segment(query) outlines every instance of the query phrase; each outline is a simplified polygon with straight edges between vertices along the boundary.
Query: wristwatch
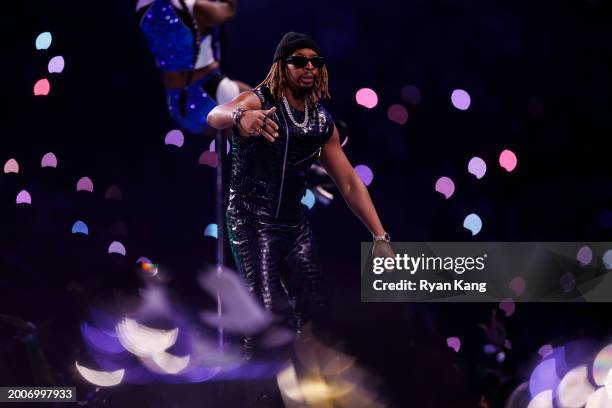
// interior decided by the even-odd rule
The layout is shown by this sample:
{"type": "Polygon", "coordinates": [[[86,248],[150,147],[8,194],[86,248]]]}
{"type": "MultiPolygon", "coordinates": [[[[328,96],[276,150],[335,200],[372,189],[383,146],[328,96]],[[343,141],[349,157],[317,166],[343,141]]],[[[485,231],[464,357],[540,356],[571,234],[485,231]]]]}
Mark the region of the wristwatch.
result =
{"type": "Polygon", "coordinates": [[[381,241],[390,242],[390,235],[386,232],[382,235],[378,236],[373,234],[373,240],[374,242],[381,241]]]}

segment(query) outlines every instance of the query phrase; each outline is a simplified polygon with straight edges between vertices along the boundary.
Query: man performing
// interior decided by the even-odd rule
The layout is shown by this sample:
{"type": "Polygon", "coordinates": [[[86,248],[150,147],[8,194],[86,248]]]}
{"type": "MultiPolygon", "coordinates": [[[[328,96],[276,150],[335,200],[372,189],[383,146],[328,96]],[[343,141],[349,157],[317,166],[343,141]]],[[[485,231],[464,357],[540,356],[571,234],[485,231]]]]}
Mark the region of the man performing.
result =
{"type": "MultiPolygon", "coordinates": [[[[227,226],[230,243],[238,269],[245,278],[251,291],[267,309],[281,316],[286,315],[283,304],[290,304],[293,313],[291,317],[298,331],[309,320],[317,321],[323,308],[319,285],[321,276],[313,246],[313,235],[300,198],[304,195],[307,169],[318,159],[334,181],[348,205],[373,235],[374,241],[389,241],[365,186],[346,157],[339,143],[339,134],[330,115],[320,103],[321,98],[329,98],[327,66],[316,43],[304,34],[288,32],[278,44],[270,71],[264,81],[252,91],[244,92],[231,101],[213,109],[208,116],[208,122],[213,128],[222,129],[233,126],[232,143],[232,170],[227,218],[227,226]]],[[[253,340],[248,337],[245,341],[245,350],[248,357],[252,352],[253,340]]]]}

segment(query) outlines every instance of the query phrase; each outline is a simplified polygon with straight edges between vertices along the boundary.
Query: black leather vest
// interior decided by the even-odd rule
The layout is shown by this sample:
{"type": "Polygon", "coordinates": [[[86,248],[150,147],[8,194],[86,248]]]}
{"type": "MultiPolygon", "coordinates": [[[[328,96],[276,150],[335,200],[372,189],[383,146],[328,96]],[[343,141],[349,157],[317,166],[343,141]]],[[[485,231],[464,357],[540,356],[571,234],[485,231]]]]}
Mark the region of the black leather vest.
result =
{"type": "MultiPolygon", "coordinates": [[[[334,125],[331,116],[320,103],[313,109],[309,107],[309,116],[306,128],[297,127],[291,120],[282,101],[276,102],[266,86],[253,90],[260,99],[264,111],[276,105],[277,109],[272,118],[279,126],[279,136],[273,143],[262,137],[241,137],[234,127],[232,137],[232,161],[228,213],[237,215],[245,211],[250,214],[274,221],[291,222],[299,220],[302,216],[304,210],[301,200],[304,194],[306,185],[306,174],[311,165],[319,158],[322,148],[333,133],[334,125]]],[[[291,107],[294,119],[299,123],[304,121],[304,113],[291,107]]]]}

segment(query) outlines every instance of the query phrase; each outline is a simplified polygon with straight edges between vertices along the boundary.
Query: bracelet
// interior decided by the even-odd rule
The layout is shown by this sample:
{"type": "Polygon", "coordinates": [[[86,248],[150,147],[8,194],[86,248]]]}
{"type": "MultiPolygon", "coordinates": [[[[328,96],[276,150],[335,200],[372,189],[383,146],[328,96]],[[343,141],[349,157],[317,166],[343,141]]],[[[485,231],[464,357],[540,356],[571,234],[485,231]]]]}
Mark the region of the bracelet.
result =
{"type": "Polygon", "coordinates": [[[246,110],[245,108],[240,106],[236,110],[232,112],[232,119],[234,126],[238,127],[240,125],[240,121],[246,110]]]}
{"type": "Polygon", "coordinates": [[[375,242],[380,241],[384,241],[388,243],[390,242],[390,235],[386,232],[382,235],[378,236],[373,234],[373,241],[375,242]]]}

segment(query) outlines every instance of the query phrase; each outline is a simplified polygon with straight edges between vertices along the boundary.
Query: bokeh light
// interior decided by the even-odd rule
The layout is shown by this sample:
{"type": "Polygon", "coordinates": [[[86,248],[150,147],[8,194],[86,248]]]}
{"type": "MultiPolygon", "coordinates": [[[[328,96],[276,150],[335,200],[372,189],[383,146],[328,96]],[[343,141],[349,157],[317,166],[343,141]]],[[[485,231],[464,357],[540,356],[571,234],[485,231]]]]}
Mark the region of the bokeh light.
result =
{"type": "Polygon", "coordinates": [[[110,245],[108,249],[108,253],[111,254],[115,253],[118,254],[125,256],[126,255],[126,251],[125,247],[121,242],[117,241],[113,241],[110,245]]]}
{"type": "Polygon", "coordinates": [[[112,185],[107,188],[107,189],[105,193],[105,199],[109,200],[113,199],[114,200],[122,200],[122,197],[123,198],[121,189],[117,186],[116,185],[112,185]]]}
{"type": "Polygon", "coordinates": [[[483,348],[484,353],[487,354],[493,354],[497,351],[497,347],[495,345],[491,344],[485,344],[483,348]]]}
{"type": "Polygon", "coordinates": [[[550,344],[546,344],[546,345],[541,346],[539,350],[538,349],[538,354],[543,358],[545,358],[552,353],[553,353],[554,349],[553,348],[550,344]]]}
{"type": "Polygon", "coordinates": [[[389,107],[387,113],[389,120],[401,125],[405,124],[408,120],[408,112],[405,107],[399,104],[394,104],[389,107]]]}
{"type": "Polygon", "coordinates": [[[553,395],[552,390],[545,390],[534,397],[530,402],[527,408],[553,408],[553,395]]]}
{"type": "Polygon", "coordinates": [[[191,358],[190,354],[183,356],[176,356],[164,351],[152,355],[152,357],[141,357],[140,360],[144,363],[147,368],[156,373],[161,374],[177,375],[186,369],[190,362],[191,358]]]}
{"type": "Polygon", "coordinates": [[[515,296],[520,296],[524,293],[526,284],[524,278],[520,276],[517,276],[512,279],[509,284],[509,288],[515,293],[515,296]]]}
{"type": "MultiPolygon", "coordinates": [[[[216,141],[217,140],[213,139],[210,144],[209,147],[209,151],[212,152],[216,152],[216,141]]],[[[229,153],[230,149],[230,145],[229,141],[226,140],[226,153],[229,153]]]]}
{"type": "Polygon", "coordinates": [[[606,378],[604,387],[605,387],[607,393],[609,398],[612,399],[612,370],[610,370],[607,375],[606,378]]]}
{"type": "Polygon", "coordinates": [[[114,332],[110,333],[104,330],[99,329],[85,322],[83,322],[80,327],[81,334],[86,344],[97,352],[103,353],[107,355],[114,355],[123,353],[126,351],[119,342],[114,332]]]}
{"type": "Polygon", "coordinates": [[[568,272],[561,276],[559,283],[562,289],[565,293],[571,292],[575,287],[576,282],[575,278],[573,274],[569,272],[568,272]]]}
{"type": "Polygon", "coordinates": [[[473,175],[476,176],[477,179],[481,179],[486,173],[487,167],[485,162],[482,158],[478,157],[474,157],[472,158],[471,158],[468,164],[468,172],[473,175]]]}
{"type": "Polygon", "coordinates": [[[454,107],[460,110],[467,110],[471,103],[471,99],[469,94],[465,90],[457,89],[452,92],[451,96],[451,100],[454,107]]]}
{"type": "Polygon", "coordinates": [[[612,249],[609,249],[604,253],[602,258],[603,260],[604,265],[607,270],[612,269],[612,249]]]}
{"type": "Polygon", "coordinates": [[[168,132],[165,137],[165,144],[168,145],[173,145],[178,147],[182,147],[184,143],[184,137],[183,132],[177,129],[175,129],[168,132]]]}
{"type": "Polygon", "coordinates": [[[446,199],[450,198],[453,194],[455,190],[455,186],[453,180],[448,177],[443,176],[438,179],[435,184],[435,191],[439,192],[439,193],[443,194],[446,199]]]}
{"type": "Polygon", "coordinates": [[[304,195],[301,200],[301,203],[305,205],[311,210],[315,203],[315,196],[313,192],[309,189],[306,189],[304,195]]]}
{"type": "Polygon", "coordinates": [[[81,221],[82,220],[78,220],[73,224],[72,229],[72,233],[75,234],[79,234],[88,235],[89,233],[88,227],[85,222],[81,221]]]}
{"type": "Polygon", "coordinates": [[[35,96],[45,96],[49,94],[50,90],[50,84],[47,78],[42,78],[35,83],[33,91],[35,96]]]}
{"type": "Polygon", "coordinates": [[[612,408],[612,399],[608,395],[605,387],[601,387],[588,397],[588,399],[585,408],[612,408]]]}
{"type": "Polygon", "coordinates": [[[215,239],[218,238],[218,227],[216,223],[211,223],[213,224],[209,224],[205,229],[204,234],[205,236],[209,236],[215,238],[215,239]]]}
{"type": "Polygon", "coordinates": [[[55,56],[49,61],[48,66],[48,72],[51,73],[62,73],[64,69],[65,65],[64,57],[60,56],[55,56]]]}
{"type": "Polygon", "coordinates": [[[459,351],[461,346],[461,342],[459,338],[457,337],[448,337],[447,340],[447,346],[451,348],[456,352],[458,352],[459,351]]]}
{"type": "Polygon", "coordinates": [[[372,183],[373,179],[373,173],[371,169],[367,166],[365,165],[357,165],[354,169],[356,173],[366,186],[368,186],[372,183]]]}
{"type": "Polygon", "coordinates": [[[30,204],[32,203],[32,199],[28,191],[24,190],[21,190],[18,194],[16,198],[16,204],[30,204]]]}
{"type": "Polygon", "coordinates": [[[556,388],[560,381],[556,371],[556,360],[552,357],[541,362],[535,367],[530,376],[529,383],[530,394],[534,397],[544,391],[556,389],[556,388]]]}
{"type": "Polygon", "coordinates": [[[594,381],[596,384],[601,386],[605,385],[605,381],[608,374],[612,368],[612,343],[601,349],[595,358],[593,364],[592,372],[594,381]]]}
{"type": "Polygon", "coordinates": [[[125,374],[125,369],[121,369],[111,372],[94,370],[80,365],[77,361],[75,365],[78,372],[84,379],[92,384],[102,387],[108,387],[117,385],[121,383],[125,374]]]}
{"type": "Polygon", "coordinates": [[[590,264],[592,260],[592,251],[590,247],[586,245],[583,245],[578,251],[576,257],[579,263],[583,266],[590,264]]]}
{"type": "Polygon", "coordinates": [[[17,161],[13,158],[12,158],[8,160],[7,161],[4,166],[4,172],[5,174],[12,173],[19,173],[19,166],[17,161]]]}
{"type": "Polygon", "coordinates": [[[136,262],[137,264],[140,263],[152,263],[152,261],[147,257],[142,256],[138,258],[136,262]]]}
{"type": "Polygon", "coordinates": [[[566,408],[579,408],[585,405],[589,397],[594,391],[594,387],[589,383],[587,365],[581,365],[570,370],[563,378],[559,384],[557,392],[558,399],[562,406],[566,408]]]}
{"type": "Polygon", "coordinates": [[[378,103],[378,97],[375,91],[369,88],[362,88],[357,91],[355,96],[356,102],[360,105],[370,109],[374,108],[378,103]]]}
{"type": "Polygon", "coordinates": [[[507,149],[503,151],[502,152],[499,157],[499,165],[507,171],[510,172],[514,170],[517,164],[517,158],[515,154],[510,150],[507,149]]]}
{"type": "Polygon", "coordinates": [[[217,154],[208,150],[202,153],[199,158],[198,163],[201,165],[206,165],[211,167],[216,168],[218,163],[218,159],[217,154]]]}
{"type": "Polygon", "coordinates": [[[156,354],[163,352],[175,344],[178,336],[179,329],[175,328],[168,330],[163,330],[151,328],[143,325],[130,318],[124,318],[116,327],[117,337],[124,348],[134,355],[141,357],[151,357],[156,354]]]}
{"type": "Polygon", "coordinates": [[[56,168],[58,164],[58,161],[56,155],[52,152],[48,152],[42,157],[41,162],[41,167],[49,167],[56,168]]]}
{"type": "Polygon", "coordinates": [[[411,85],[406,85],[401,90],[401,95],[403,100],[407,103],[414,106],[420,104],[421,100],[421,93],[419,89],[415,86],[411,85]]]}
{"type": "Polygon", "coordinates": [[[153,276],[157,275],[157,274],[159,270],[159,265],[157,264],[152,263],[148,262],[142,262],[141,265],[142,270],[148,274],[148,275],[153,276]]]}
{"type": "Polygon", "coordinates": [[[79,191],[84,191],[93,192],[93,184],[92,180],[88,177],[85,176],[80,179],[77,183],[76,190],[79,191]]]}
{"type": "Polygon", "coordinates": [[[35,41],[35,46],[37,50],[45,50],[49,48],[52,42],[52,36],[50,32],[43,32],[38,35],[35,41]]]}
{"type": "Polygon", "coordinates": [[[499,308],[505,312],[506,317],[510,316],[514,313],[515,309],[515,303],[513,299],[511,298],[506,298],[502,300],[498,306],[499,308]]]}
{"type": "Polygon", "coordinates": [[[473,236],[479,233],[482,227],[482,221],[478,215],[474,213],[472,213],[465,217],[463,224],[463,227],[467,229],[471,232],[473,236]]]}

